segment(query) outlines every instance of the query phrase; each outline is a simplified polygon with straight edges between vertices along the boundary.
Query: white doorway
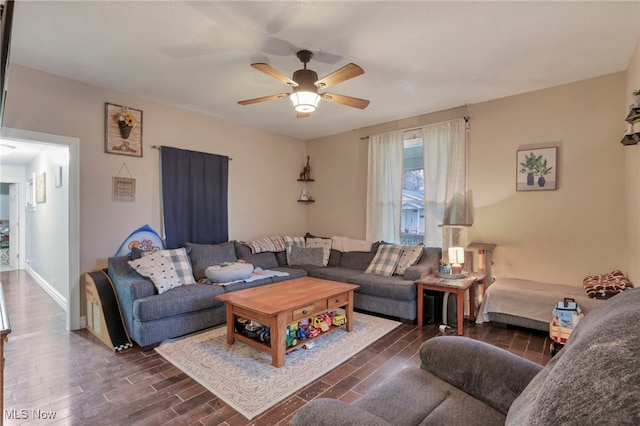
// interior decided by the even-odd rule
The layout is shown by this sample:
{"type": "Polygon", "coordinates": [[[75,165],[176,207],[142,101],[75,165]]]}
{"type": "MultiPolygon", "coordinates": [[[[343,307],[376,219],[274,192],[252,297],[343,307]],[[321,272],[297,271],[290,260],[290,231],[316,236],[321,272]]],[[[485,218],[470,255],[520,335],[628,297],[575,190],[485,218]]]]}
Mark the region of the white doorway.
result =
{"type": "Polygon", "coordinates": [[[36,169],[32,170],[33,163],[20,171],[20,166],[14,165],[0,157],[0,181],[7,182],[7,175],[14,176],[11,180],[15,198],[11,210],[18,217],[14,231],[19,245],[15,262],[18,269],[25,268],[40,285],[67,313],[67,329],[73,330],[81,328],[80,313],[79,233],[79,139],[9,128],[2,128],[2,139],[12,144],[40,145],[42,149],[59,148],[59,152],[64,152],[67,158],[64,169],[64,188],[58,188],[58,166],[51,166],[50,162],[43,166],[42,161],[36,161],[36,169]],[[50,261],[51,253],[56,253],[50,246],[40,250],[34,248],[53,227],[46,221],[53,209],[57,213],[55,226],[63,229],[64,235],[58,234],[50,238],[57,238],[58,246],[64,247],[64,262],[50,261]],[[45,175],[50,198],[38,205],[32,193],[35,186],[36,178],[45,175]],[[36,254],[29,258],[25,253],[25,246],[32,245],[28,252],[36,254]],[[28,232],[28,227],[35,227],[37,235],[28,232]],[[63,193],[60,189],[64,189],[65,197],[55,196],[63,193]],[[53,204],[62,200],[64,206],[53,204]],[[64,216],[58,215],[59,211],[64,211],[64,216]],[[43,167],[50,167],[45,172],[43,167]],[[61,237],[64,244],[59,244],[61,237]]]}

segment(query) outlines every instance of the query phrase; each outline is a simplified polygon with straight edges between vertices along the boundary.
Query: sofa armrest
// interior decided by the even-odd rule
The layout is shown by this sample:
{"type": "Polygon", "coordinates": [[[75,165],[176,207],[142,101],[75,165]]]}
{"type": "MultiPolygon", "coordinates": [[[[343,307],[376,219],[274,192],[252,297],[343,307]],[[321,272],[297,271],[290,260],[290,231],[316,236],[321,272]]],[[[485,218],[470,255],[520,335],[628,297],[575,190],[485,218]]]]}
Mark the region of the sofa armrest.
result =
{"type": "Polygon", "coordinates": [[[442,253],[441,248],[431,247],[425,247],[424,252],[419,262],[406,269],[404,276],[405,279],[414,281],[431,274],[437,272],[439,263],[442,257],[442,253]]]}
{"type": "Polygon", "coordinates": [[[310,425],[319,426],[352,425],[363,426],[390,426],[387,422],[360,408],[350,405],[343,401],[325,398],[320,398],[311,401],[299,409],[293,417],[289,424],[291,426],[306,426],[310,425]]]}
{"type": "Polygon", "coordinates": [[[438,336],[425,342],[420,349],[421,367],[447,382],[498,410],[506,415],[511,405],[533,378],[543,367],[533,362],[490,344],[465,337],[457,336],[438,336]]]}
{"type": "Polygon", "coordinates": [[[158,294],[153,284],[150,280],[143,277],[131,269],[128,263],[128,257],[122,256],[120,257],[113,257],[108,259],[108,274],[113,283],[123,318],[127,329],[130,335],[134,336],[133,302],[138,299],[156,294],[158,294]]]}

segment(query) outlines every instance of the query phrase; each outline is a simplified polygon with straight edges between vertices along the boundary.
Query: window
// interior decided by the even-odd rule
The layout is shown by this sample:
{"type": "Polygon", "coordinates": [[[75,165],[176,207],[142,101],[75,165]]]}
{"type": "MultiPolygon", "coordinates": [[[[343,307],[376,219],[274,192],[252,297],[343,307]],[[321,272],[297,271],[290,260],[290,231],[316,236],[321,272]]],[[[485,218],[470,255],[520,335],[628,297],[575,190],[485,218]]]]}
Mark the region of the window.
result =
{"type": "Polygon", "coordinates": [[[402,208],[400,236],[402,245],[416,245],[424,243],[424,228],[425,224],[424,215],[424,179],[423,156],[423,142],[422,138],[404,139],[403,160],[402,193],[402,208]]]}

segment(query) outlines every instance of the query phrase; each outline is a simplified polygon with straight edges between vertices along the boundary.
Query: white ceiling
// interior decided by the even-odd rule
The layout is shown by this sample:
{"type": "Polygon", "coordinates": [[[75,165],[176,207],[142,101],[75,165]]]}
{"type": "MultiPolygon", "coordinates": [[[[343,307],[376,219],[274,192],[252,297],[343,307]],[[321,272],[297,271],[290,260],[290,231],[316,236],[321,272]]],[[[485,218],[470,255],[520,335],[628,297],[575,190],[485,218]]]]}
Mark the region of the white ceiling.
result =
{"type": "Polygon", "coordinates": [[[213,2],[143,1],[17,1],[15,7],[11,62],[107,88],[306,140],[381,123],[625,70],[640,32],[640,3],[636,1],[458,2],[416,1],[404,2],[356,1],[306,1],[213,2]],[[291,91],[288,87],[249,66],[254,62],[266,62],[288,76],[303,66],[294,54],[303,47],[316,53],[309,65],[321,77],[351,62],[361,65],[366,74],[332,87],[329,91],[372,101],[365,111],[322,101],[317,111],[307,118],[297,119],[288,98],[246,106],[237,105],[238,100],[291,91]]]}

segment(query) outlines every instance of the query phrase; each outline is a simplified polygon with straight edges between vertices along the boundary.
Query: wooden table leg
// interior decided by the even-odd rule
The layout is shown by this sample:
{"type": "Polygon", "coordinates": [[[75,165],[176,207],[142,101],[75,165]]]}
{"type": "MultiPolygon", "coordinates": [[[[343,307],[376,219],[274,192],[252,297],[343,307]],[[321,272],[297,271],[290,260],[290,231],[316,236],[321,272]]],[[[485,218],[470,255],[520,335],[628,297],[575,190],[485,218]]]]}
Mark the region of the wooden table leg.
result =
{"type": "Polygon", "coordinates": [[[422,284],[417,284],[417,317],[418,315],[417,321],[417,325],[421,327],[423,326],[423,322],[424,306],[423,307],[424,299],[424,288],[422,284]]]}
{"type": "Polygon", "coordinates": [[[348,303],[345,310],[345,313],[347,321],[346,326],[346,331],[350,333],[353,329],[353,322],[354,300],[354,292],[349,290],[348,295],[348,303]]]}
{"type": "Polygon", "coordinates": [[[464,331],[464,302],[465,290],[456,290],[457,298],[457,323],[458,321],[457,330],[457,334],[462,336],[464,331]]]}
{"type": "Polygon", "coordinates": [[[283,366],[285,362],[286,343],[285,330],[287,325],[285,319],[285,313],[283,312],[276,316],[272,324],[270,324],[271,336],[271,345],[272,365],[278,368],[283,366]]]}
{"type": "Polygon", "coordinates": [[[469,288],[469,300],[470,310],[469,317],[470,321],[475,322],[475,298],[476,300],[475,292],[476,282],[473,282],[469,288]]]}
{"type": "Polygon", "coordinates": [[[235,321],[234,317],[233,308],[231,305],[227,304],[226,308],[227,336],[227,342],[230,346],[235,342],[235,338],[234,334],[235,330],[235,321]]]}

